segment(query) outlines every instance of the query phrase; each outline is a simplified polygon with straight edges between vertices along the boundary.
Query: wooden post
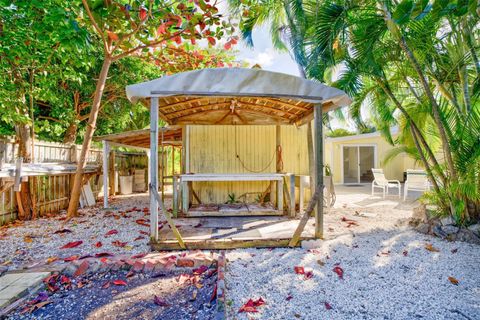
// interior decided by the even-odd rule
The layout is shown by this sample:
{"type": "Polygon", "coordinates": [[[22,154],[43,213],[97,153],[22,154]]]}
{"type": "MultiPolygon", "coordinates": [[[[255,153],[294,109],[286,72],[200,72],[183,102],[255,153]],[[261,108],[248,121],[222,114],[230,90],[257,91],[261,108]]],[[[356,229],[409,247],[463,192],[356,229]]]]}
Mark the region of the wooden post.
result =
{"type": "Polygon", "coordinates": [[[319,195],[317,201],[315,216],[315,238],[323,238],[323,150],[322,139],[323,135],[322,106],[321,104],[316,104],[314,107],[314,118],[315,140],[315,175],[316,173],[315,182],[313,185],[320,189],[318,193],[319,195]]]}
{"type": "MultiPolygon", "coordinates": [[[[276,140],[275,151],[276,167],[276,171],[277,173],[281,173],[283,169],[282,167],[281,154],[280,152],[281,148],[281,127],[280,125],[276,125],[276,130],[275,134],[276,140]]],[[[277,193],[277,198],[276,196],[278,210],[283,210],[283,191],[281,195],[279,191],[280,187],[280,183],[277,183],[276,189],[277,193]]],[[[283,189],[283,179],[282,181],[282,191],[283,189]]],[[[272,191],[271,195],[273,192],[273,183],[272,186],[272,191]]],[[[270,200],[273,202],[273,199],[270,200]]]]}
{"type": "Polygon", "coordinates": [[[290,186],[290,192],[289,190],[290,196],[290,205],[289,203],[290,211],[290,215],[292,218],[295,217],[295,175],[292,173],[288,175],[289,179],[290,186]]]}
{"type": "Polygon", "coordinates": [[[166,163],[165,158],[165,147],[163,143],[163,127],[161,137],[162,137],[160,142],[161,148],[160,146],[161,161],[160,178],[160,182],[161,198],[163,202],[164,200],[164,191],[165,163],[166,163]]]}
{"type": "Polygon", "coordinates": [[[173,195],[172,204],[173,217],[176,218],[177,218],[178,214],[178,180],[176,176],[174,175],[172,175],[172,191],[173,195]]]}
{"type": "Polygon", "coordinates": [[[109,170],[109,174],[111,175],[109,181],[110,188],[109,193],[109,195],[115,196],[116,192],[116,187],[117,183],[115,168],[115,152],[114,150],[110,150],[109,158],[111,170],[109,170]]]}
{"type": "Polygon", "coordinates": [[[151,97],[150,118],[150,182],[149,186],[150,206],[150,233],[152,241],[158,241],[158,204],[155,195],[158,191],[158,130],[158,97],[151,97]]]}
{"type": "MultiPolygon", "coordinates": [[[[309,178],[310,192],[310,196],[313,196],[315,183],[315,170],[314,151],[312,135],[312,127],[311,122],[308,122],[307,127],[307,146],[308,154],[309,174],[309,178]]],[[[316,209],[314,206],[314,209],[313,209],[316,215],[316,209]]]]}
{"type": "Polygon", "coordinates": [[[16,166],[14,184],[14,189],[12,189],[16,192],[20,192],[21,191],[21,187],[22,169],[23,159],[22,157],[18,157],[16,162],[16,166]]]}
{"type": "Polygon", "coordinates": [[[108,166],[110,147],[108,141],[104,140],[103,141],[103,192],[103,197],[104,209],[108,208],[108,201],[109,189],[108,178],[109,166],[108,166]]]}

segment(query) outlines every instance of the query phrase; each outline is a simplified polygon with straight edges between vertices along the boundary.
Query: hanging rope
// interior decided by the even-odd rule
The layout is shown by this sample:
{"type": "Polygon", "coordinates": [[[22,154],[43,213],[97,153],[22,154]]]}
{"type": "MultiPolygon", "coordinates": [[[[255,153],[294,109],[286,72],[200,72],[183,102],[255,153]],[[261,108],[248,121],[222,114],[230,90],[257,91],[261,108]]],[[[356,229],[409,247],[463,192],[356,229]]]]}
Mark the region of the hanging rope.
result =
{"type": "Polygon", "coordinates": [[[235,155],[236,157],[244,169],[249,172],[254,173],[259,173],[264,172],[270,167],[274,160],[276,155],[278,156],[277,159],[277,167],[279,167],[281,172],[282,171],[283,171],[282,149],[280,145],[276,146],[276,150],[274,151],[270,160],[266,166],[259,170],[252,169],[248,168],[242,159],[241,159],[239,154],[237,150],[237,128],[238,127],[234,126],[234,135],[235,155]]]}

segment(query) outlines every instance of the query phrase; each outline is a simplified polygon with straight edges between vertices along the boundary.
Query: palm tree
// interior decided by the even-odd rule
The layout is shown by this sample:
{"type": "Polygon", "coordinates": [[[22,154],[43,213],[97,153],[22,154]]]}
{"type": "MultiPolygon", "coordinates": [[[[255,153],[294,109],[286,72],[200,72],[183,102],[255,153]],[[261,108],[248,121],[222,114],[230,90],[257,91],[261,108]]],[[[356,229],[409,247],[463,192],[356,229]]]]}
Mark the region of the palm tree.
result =
{"type": "Polygon", "coordinates": [[[428,198],[438,205],[440,214],[451,213],[459,223],[467,223],[480,218],[480,121],[478,45],[479,16],[472,5],[437,1],[433,6],[426,2],[416,2],[405,0],[401,2],[381,1],[332,0],[321,2],[311,0],[306,2],[306,20],[313,24],[304,37],[309,47],[307,73],[322,81],[326,69],[341,65],[344,70],[335,84],[356,98],[350,113],[362,124],[360,109],[366,107],[370,109],[373,120],[391,143],[401,147],[391,153],[403,151],[411,154],[423,164],[429,175],[435,191],[428,198]],[[403,134],[395,141],[391,137],[388,128],[394,124],[400,125],[403,134]]]}

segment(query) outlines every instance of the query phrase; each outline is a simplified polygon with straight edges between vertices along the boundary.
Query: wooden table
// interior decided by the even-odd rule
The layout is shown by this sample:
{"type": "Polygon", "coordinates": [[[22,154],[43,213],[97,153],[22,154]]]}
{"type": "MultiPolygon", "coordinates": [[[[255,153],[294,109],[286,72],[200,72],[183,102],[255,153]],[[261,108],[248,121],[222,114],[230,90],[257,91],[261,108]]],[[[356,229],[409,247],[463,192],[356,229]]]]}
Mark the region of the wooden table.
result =
{"type": "Polygon", "coordinates": [[[178,193],[176,184],[179,183],[182,191],[182,207],[185,212],[188,212],[190,197],[190,184],[193,182],[208,182],[237,181],[265,181],[276,182],[277,186],[276,190],[277,194],[277,207],[279,211],[283,211],[283,180],[285,175],[280,173],[252,173],[244,174],[236,173],[232,174],[226,173],[222,174],[212,173],[201,173],[199,174],[186,174],[178,175],[176,180],[174,177],[173,197],[174,211],[175,213],[177,210],[178,193]]]}

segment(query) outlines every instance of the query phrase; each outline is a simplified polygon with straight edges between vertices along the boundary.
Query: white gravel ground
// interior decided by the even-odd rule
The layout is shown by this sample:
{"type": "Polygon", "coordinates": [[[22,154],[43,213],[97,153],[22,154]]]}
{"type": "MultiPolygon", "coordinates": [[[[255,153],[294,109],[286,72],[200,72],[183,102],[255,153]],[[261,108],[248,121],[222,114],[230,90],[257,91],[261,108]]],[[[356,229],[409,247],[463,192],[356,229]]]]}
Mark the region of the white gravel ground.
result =
{"type": "Polygon", "coordinates": [[[338,194],[336,208],[326,216],[327,240],[323,241],[318,249],[308,251],[303,249],[250,249],[230,251],[227,255],[226,292],[227,307],[229,319],[464,319],[480,319],[480,246],[460,242],[452,243],[417,233],[396,220],[411,216],[412,202],[403,203],[393,198],[381,199],[372,197],[360,190],[355,194],[338,194]],[[258,307],[258,313],[237,313],[241,306],[250,299],[261,298],[266,301],[266,305],[258,307]],[[313,277],[307,280],[294,272],[295,265],[313,268],[313,277]],[[345,227],[347,223],[340,221],[342,217],[355,220],[360,226],[345,227]],[[344,271],[344,280],[340,279],[333,269],[338,264],[344,271]],[[440,252],[431,252],[424,247],[430,243],[440,252]],[[458,285],[452,284],[447,277],[453,277],[458,280],[458,285]],[[325,301],[332,307],[327,311],[325,301]]]}
{"type": "Polygon", "coordinates": [[[102,209],[99,204],[95,207],[78,210],[81,215],[64,224],[65,213],[55,218],[41,219],[25,222],[19,226],[0,230],[0,265],[6,266],[10,269],[34,266],[38,264],[45,264],[46,260],[52,257],[65,258],[74,255],[80,256],[104,252],[115,254],[134,254],[147,252],[151,249],[148,245],[149,237],[139,231],[149,232],[149,228],[138,224],[136,219],[146,219],[148,224],[149,217],[141,211],[148,203],[148,195],[137,195],[129,198],[117,197],[110,205],[117,210],[110,210],[111,214],[102,209]],[[59,249],[67,243],[80,240],[84,242],[80,246],[69,249],[59,249]],[[111,241],[128,242],[124,247],[114,246],[111,241]],[[70,229],[71,233],[54,234],[54,232],[63,229],[70,229]],[[138,207],[140,211],[128,212],[123,217],[121,213],[133,208],[138,207]],[[106,233],[113,229],[118,230],[117,234],[105,237],[106,233]],[[102,243],[102,247],[96,247],[95,244],[100,241],[102,243]]]}

